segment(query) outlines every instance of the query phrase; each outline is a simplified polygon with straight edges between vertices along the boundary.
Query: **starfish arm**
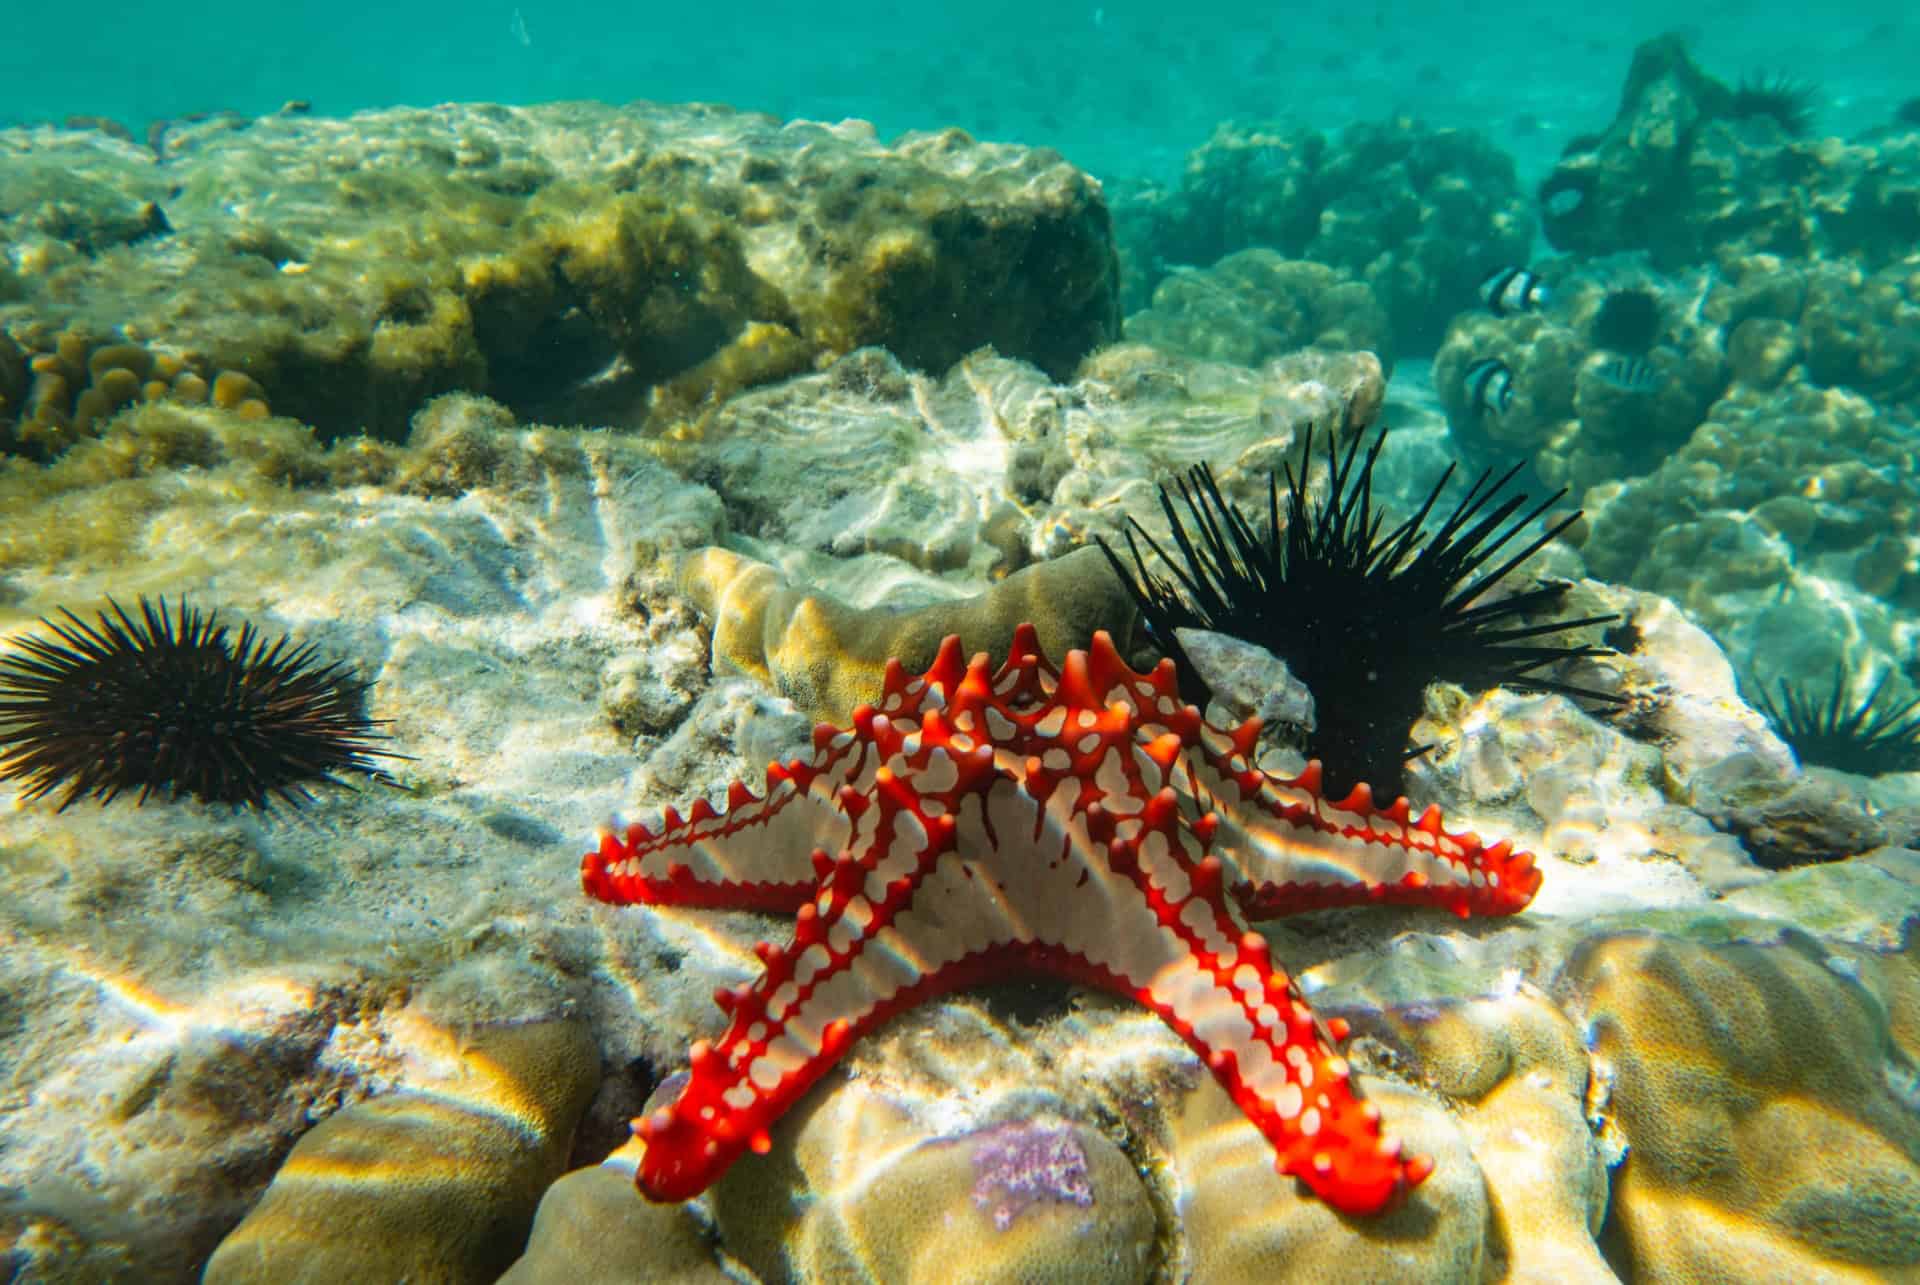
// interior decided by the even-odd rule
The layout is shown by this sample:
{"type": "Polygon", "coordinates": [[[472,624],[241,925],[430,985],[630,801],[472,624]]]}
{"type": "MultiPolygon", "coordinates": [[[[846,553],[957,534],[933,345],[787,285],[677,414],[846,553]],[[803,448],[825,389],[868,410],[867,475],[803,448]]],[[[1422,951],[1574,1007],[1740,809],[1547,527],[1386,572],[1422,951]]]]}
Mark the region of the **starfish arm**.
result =
{"type": "Polygon", "coordinates": [[[1510,915],[1527,907],[1542,882],[1532,855],[1503,841],[1487,847],[1475,834],[1448,831],[1434,806],[1415,819],[1404,796],[1385,808],[1375,806],[1370,787],[1362,782],[1338,803],[1324,797],[1317,760],[1296,777],[1271,776],[1250,763],[1260,724],[1252,719],[1229,731],[1205,724],[1187,783],[1198,798],[1219,809],[1223,819],[1222,843],[1239,866],[1232,890],[1243,912],[1253,921],[1338,906],[1389,904],[1441,907],[1459,915],[1510,915]]]}
{"type": "Polygon", "coordinates": [[[1347,1033],[1345,1021],[1319,1022],[1295,982],[1273,964],[1268,942],[1242,924],[1224,890],[1225,863],[1205,851],[1219,834],[1217,814],[1186,820],[1184,802],[1173,788],[1162,788],[1134,818],[1118,820],[1098,807],[1088,810],[1095,857],[1089,864],[1133,884],[1136,896],[1112,895],[1110,920],[1083,934],[1087,950],[1035,961],[1060,974],[1134,999],[1153,1010],[1192,1047],[1228,1094],[1275,1148],[1277,1172],[1296,1176],[1324,1201],[1348,1214],[1372,1214],[1387,1208],[1432,1171],[1431,1158],[1404,1154],[1398,1140],[1381,1134],[1379,1111],[1359,1095],[1348,1064],[1334,1046],[1347,1033]]]}
{"type": "MultiPolygon", "coordinates": [[[[854,844],[835,857],[818,848],[811,857],[816,877],[796,915],[793,939],[784,947],[765,941],[755,948],[763,967],[757,980],[714,996],[730,1020],[718,1044],[695,1044],[685,1085],[675,1100],[633,1123],[645,1147],[635,1180],[648,1197],[664,1201],[686,1199],[707,1188],[746,1150],[767,1151],[770,1127],[836,1062],[854,1039],[902,1009],[992,975],[992,958],[1011,935],[1006,902],[986,895],[968,865],[953,854],[956,818],[940,801],[921,798],[900,772],[882,765],[864,790],[844,787],[835,798],[846,814],[854,844]]],[[[954,758],[946,746],[917,744],[920,773],[964,792],[993,770],[992,750],[984,745],[954,758]]],[[[885,718],[869,721],[869,733],[886,758],[898,756],[907,739],[885,718]]]]}
{"type": "MultiPolygon", "coordinates": [[[[1037,969],[1085,982],[1145,1003],[1186,1040],[1275,1147],[1279,1171],[1297,1175],[1330,1204],[1352,1213],[1374,1213],[1422,1178],[1431,1166],[1380,1135],[1377,1113],[1353,1092],[1347,1066],[1291,981],[1273,967],[1265,941],[1241,927],[1224,898],[1218,858],[1197,857],[1174,790],[1164,789],[1134,816],[1117,816],[1067,780],[1042,803],[1009,776],[953,792],[957,807],[920,797],[890,773],[875,783],[870,847],[833,860],[816,853],[817,894],[801,909],[791,945],[758,947],[765,970],[755,984],[716,996],[732,1018],[718,1045],[697,1045],[681,1096],[636,1124],[646,1146],[637,1181],[653,1199],[683,1199],[702,1190],[748,1149],[766,1150],[769,1126],[836,1063],[850,1042],[906,1007],[1011,972],[1037,969]]],[[[958,764],[960,776],[978,778],[992,771],[990,751],[958,764]]]]}
{"type": "Polygon", "coordinates": [[[791,914],[809,899],[814,879],[805,855],[818,845],[838,849],[847,839],[846,819],[833,803],[835,792],[848,780],[872,770],[862,742],[855,736],[823,723],[815,728],[812,757],[768,766],[764,791],[757,795],[738,781],[730,785],[725,806],[716,810],[704,799],[696,799],[685,818],[669,807],[657,829],[634,823],[620,833],[602,831],[598,847],[582,858],[582,882],[588,894],[608,903],[754,909],[791,914]]]}

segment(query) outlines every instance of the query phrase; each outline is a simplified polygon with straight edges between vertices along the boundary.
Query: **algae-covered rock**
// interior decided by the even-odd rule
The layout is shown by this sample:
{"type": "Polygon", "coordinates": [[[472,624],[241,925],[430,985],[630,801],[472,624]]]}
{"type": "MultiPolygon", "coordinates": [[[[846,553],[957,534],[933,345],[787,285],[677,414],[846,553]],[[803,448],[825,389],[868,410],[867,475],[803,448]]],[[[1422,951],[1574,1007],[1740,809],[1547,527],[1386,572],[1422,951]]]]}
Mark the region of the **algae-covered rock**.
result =
{"type": "MultiPolygon", "coordinates": [[[[578,103],[511,108],[481,104],[362,112],[348,121],[293,114],[182,125],[165,136],[165,159],[90,131],[0,131],[0,227],[17,245],[18,291],[0,301],[0,325],[30,354],[55,354],[63,330],[154,347],[193,370],[245,372],[275,410],[311,424],[325,440],[360,432],[395,440],[424,399],[449,390],[488,394],[526,417],[674,423],[702,402],[866,345],[885,345],[914,367],[939,370],[982,343],[1061,375],[1118,329],[1117,274],[1107,212],[1096,183],[1053,153],[973,140],[957,130],[882,143],[859,121],[831,127],[711,108],[578,103]],[[101,232],[131,200],[162,210],[165,226],[140,237],[101,232]],[[50,220],[52,208],[75,209],[77,222],[50,220]]],[[[71,373],[60,390],[47,386],[35,406],[79,395],[71,373]]]]}
{"type": "Polygon", "coordinates": [[[420,1087],[375,1098],[332,1115],[301,1138],[252,1213],[219,1245],[204,1274],[208,1285],[365,1280],[492,1281],[518,1256],[542,1193],[563,1167],[574,1129],[599,1080],[599,1052],[583,1023],[559,1020],[463,1032],[443,1053],[445,1072],[420,1087]]]}

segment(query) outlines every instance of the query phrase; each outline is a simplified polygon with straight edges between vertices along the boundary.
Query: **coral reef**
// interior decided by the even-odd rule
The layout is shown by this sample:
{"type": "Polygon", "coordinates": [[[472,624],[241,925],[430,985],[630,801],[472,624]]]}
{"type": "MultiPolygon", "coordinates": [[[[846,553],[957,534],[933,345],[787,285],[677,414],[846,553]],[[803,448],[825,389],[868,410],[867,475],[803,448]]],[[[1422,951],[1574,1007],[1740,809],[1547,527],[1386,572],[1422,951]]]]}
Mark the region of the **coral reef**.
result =
{"type": "Polygon", "coordinates": [[[364,112],[347,121],[297,114],[180,125],[167,133],[165,159],[92,131],[0,131],[0,226],[15,243],[13,297],[0,299],[0,326],[30,351],[51,350],[51,334],[70,326],[160,345],[198,369],[244,371],[271,393],[275,409],[312,425],[324,440],[364,432],[394,440],[430,396],[455,389],[489,394],[524,414],[672,424],[702,402],[868,344],[886,345],[909,364],[937,371],[984,343],[1064,377],[1081,356],[1118,333],[1117,274],[1107,212],[1096,183],[1051,153],[974,141],[958,131],[908,136],[885,147],[858,121],[828,128],[711,108],[574,104],[514,108],[474,105],[364,112]],[[129,201],[164,202],[165,231],[106,237],[100,223],[129,201]]]}
{"type": "Polygon", "coordinates": [[[59,455],[81,439],[104,433],[107,423],[124,408],[141,403],[211,404],[250,420],[263,420],[272,414],[264,391],[247,375],[234,370],[208,371],[188,359],[117,339],[96,340],[83,331],[70,329],[53,336],[46,351],[24,349],[11,337],[0,331],[0,455],[17,454],[44,460],[59,455]]]}
{"type": "Polygon", "coordinates": [[[1435,129],[1403,117],[1351,125],[1333,140],[1318,132],[1223,124],[1209,141],[1189,155],[1181,181],[1174,191],[1134,190],[1115,212],[1129,274],[1127,311],[1138,311],[1176,264],[1207,266],[1239,250],[1264,246],[1289,259],[1318,261],[1368,285],[1393,324],[1385,356],[1430,354],[1461,302],[1471,299],[1487,264],[1524,260],[1535,226],[1518,186],[1512,159],[1473,130],[1435,129]]]}
{"type": "MultiPolygon", "coordinates": [[[[737,533],[750,511],[688,477],[719,439],[649,443],[628,435],[521,425],[500,404],[455,395],[415,414],[407,442],[331,442],[286,419],[247,420],[211,404],[138,403],[49,465],[0,465],[0,631],[11,641],[61,603],[217,589],[234,611],[366,665],[373,717],[392,720],[414,790],[327,794],[315,825],[269,826],[188,800],[166,810],[0,806],[1,1061],[17,1095],[0,1120],[0,1184],[22,1196],[0,1215],[0,1257],[30,1277],[191,1282],[316,1122],[386,1096],[498,1085],[483,1034],[565,1019],[590,1028],[604,1076],[571,1155],[543,1151],[538,1173],[594,1165],[693,1041],[718,1035],[711,991],[752,978],[768,920],[707,911],[591,911],[577,892],[578,851],[596,820],[698,794],[808,749],[809,720],[764,686],[714,665],[696,606],[661,572],[729,539],[776,575],[791,593],[910,613],[1003,585],[984,560],[934,573],[896,556],[737,533]],[[444,1015],[417,1020],[435,992],[444,1015]]],[[[1476,933],[1415,909],[1277,919],[1260,928],[1315,1010],[1350,1021],[1353,1076],[1436,1172],[1384,1219],[1344,1221],[1273,1173],[1271,1146],[1180,1038],[1154,1015],[1088,991],[999,985],[917,1008],[864,1040],[775,1129],[769,1156],[742,1159],[702,1206],[658,1208],[632,1197],[630,1175],[597,1168],[552,1188],[521,1269],[668,1280],[781,1279],[847,1263],[887,1280],[978,1263],[983,1275],[1270,1280],[1281,1261],[1467,1281],[1508,1265],[1595,1280],[1597,1210],[1619,1212],[1624,1112],[1610,1113],[1555,981],[1580,944],[1652,915],[1706,943],[1776,940],[1789,925],[1868,977],[1912,978],[1900,925],[1920,910],[1913,858],[1889,850],[1769,873],[1710,818],[1747,807],[1786,847],[1860,842],[1826,823],[1794,832],[1767,800],[1791,802],[1792,758],[1737,696],[1726,656],[1667,599],[1579,582],[1565,609],[1627,617],[1576,673],[1631,700],[1618,725],[1596,723],[1561,698],[1434,689],[1413,784],[1466,824],[1513,835],[1540,855],[1544,883],[1529,912],[1476,933]],[[1094,1204],[1036,1202],[1000,1232],[979,1204],[970,1141],[1019,1120],[1074,1131],[1094,1204]]],[[[1317,354],[1285,379],[1121,346],[1096,355],[1071,386],[986,358],[950,384],[857,357],[810,380],[870,375],[936,408],[983,387],[997,413],[1052,404],[1078,434],[1047,515],[1073,534],[1157,517],[1153,484],[1205,458],[1233,503],[1253,506],[1302,425],[1345,405],[1344,379],[1378,391],[1377,364],[1317,354]]],[[[384,1237],[421,1261],[498,1265],[517,1249],[465,1199],[384,1237]]],[[[1808,640],[1878,655],[1893,641],[1869,615],[1851,633],[1800,616],[1766,639],[1784,665],[1808,666],[1808,640]]],[[[1399,502],[1432,473],[1441,431],[1400,421],[1382,455],[1380,482],[1399,502]]],[[[1890,468],[1850,411],[1773,445],[1890,468]]],[[[1778,1226],[1728,1217],[1689,1249],[1739,1276],[1778,1226]]],[[[1871,798],[1889,835],[1914,793],[1893,776],[1871,784],[1838,777],[1831,799],[1871,798]]],[[[1911,1063],[1869,1040],[1851,1053],[1858,1072],[1897,1076],[1911,1063]]],[[[1796,534],[1839,519],[1815,495],[1778,514],[1796,534]]],[[[974,468],[957,427],[920,467],[974,468]]],[[[1089,556],[1038,578],[1074,592],[1111,593],[1075,576],[1089,556]]],[[[513,1226],[524,1229],[537,1180],[514,1178],[513,1226]]],[[[1865,484],[1846,468],[1812,462],[1822,486],[1865,484]]],[[[1863,1241],[1898,1224],[1849,1206],[1863,1241]]],[[[1770,477],[1759,426],[1740,461],[1770,477]]],[[[851,488],[880,491],[884,457],[851,488]]],[[[1848,395],[1790,388],[1844,410],[1848,395]]]]}
{"type": "Polygon", "coordinates": [[[1381,357],[1386,373],[1391,374],[1392,344],[1389,318],[1369,285],[1324,264],[1286,259],[1273,250],[1257,247],[1232,253],[1204,270],[1176,269],[1154,288],[1151,306],[1126,318],[1125,333],[1128,341],[1149,344],[1167,353],[1196,359],[1254,366],[1308,347],[1372,351],[1381,357]]]}
{"type": "Polygon", "coordinates": [[[210,1284],[399,1280],[491,1283],[518,1256],[542,1193],[562,1169],[573,1132],[599,1081],[598,1050],[584,1024],[565,1019],[461,1032],[437,1052],[445,1063],[406,1091],[388,1093],[337,1112],[301,1136],[258,1204],[210,1257],[203,1280],[210,1284]]]}
{"type": "Polygon", "coordinates": [[[1571,272],[1556,282],[1553,304],[1547,310],[1503,317],[1468,311],[1455,319],[1433,362],[1433,378],[1454,436],[1473,454],[1494,459],[1524,458],[1547,485],[1570,487],[1577,496],[1594,484],[1650,472],[1698,428],[1732,376],[1718,327],[1696,315],[1704,282],[1637,271],[1625,279],[1605,267],[1571,272]],[[1491,409],[1475,397],[1469,372],[1475,362],[1489,358],[1501,359],[1513,373],[1511,402],[1491,409]],[[1646,363],[1641,382],[1622,383],[1609,368],[1625,356],[1646,363]]]}
{"type": "MultiPolygon", "coordinates": [[[[1626,1279],[1817,1277],[1912,1273],[1920,1245],[1920,1127],[1912,1103],[1913,1068],[1920,1063],[1920,976],[1915,957],[1920,937],[1887,954],[1817,940],[1802,933],[1724,943],[1630,931],[1592,939],[1569,961],[1565,981],[1593,1034],[1593,1057],[1608,1090],[1605,1111],[1631,1150],[1614,1183],[1609,1254],[1626,1279]]],[[[1888,862],[1888,871],[1909,881],[1920,875],[1913,853],[1888,862]]]]}
{"type": "Polygon", "coordinates": [[[1695,65],[1681,37],[1670,35],[1643,43],[1636,50],[1615,117],[1602,131],[1573,139],[1539,191],[1544,234],[1558,249],[1589,256],[1641,249],[1664,271],[1711,262],[1717,255],[1768,253],[1791,257],[1852,257],[1870,270],[1910,254],[1920,223],[1920,136],[1894,133],[1859,142],[1800,137],[1809,123],[1797,87],[1778,83],[1732,89],[1695,65]]]}
{"type": "MultiPolygon", "coordinates": [[[[136,140],[105,120],[0,132],[0,642],[12,650],[60,605],[190,595],[365,666],[368,709],[415,758],[405,791],[325,792],[306,825],[275,825],[186,797],[167,808],[68,808],[0,781],[0,1265],[25,1280],[443,1279],[1268,1281],[1285,1274],[1420,1280],[1903,1277],[1920,1270],[1913,1113],[1920,973],[1920,775],[1805,770],[1734,686],[1832,671],[1888,673],[1887,709],[1915,695],[1920,141],[1904,124],[1849,140],[1805,138],[1797,84],[1721,85],[1664,41],[1643,47],[1615,123],[1572,146],[1539,195],[1550,237],[1577,260],[1528,262],[1532,218],[1506,158],[1477,135],[1394,120],[1337,134],[1225,127],[1173,187],[1096,182],[1047,151],[691,107],[567,105],[177,118],[136,140]],[[811,722],[875,699],[891,654],[932,666],[942,633],[998,654],[1026,617],[1054,655],[1135,618],[1091,540],[1137,523],[1167,544],[1156,486],[1208,461],[1224,501],[1254,513],[1311,422],[1348,441],[1382,414],[1387,362],[1429,352],[1461,442],[1577,488],[1589,514],[1540,555],[1572,614],[1623,617],[1564,677],[1623,701],[1606,723],[1556,693],[1427,689],[1407,783],[1463,823],[1537,851],[1541,888],[1524,915],[1465,926],[1412,906],[1260,922],[1274,967],[1344,1040],[1342,1069],[1431,1174],[1382,1216],[1351,1220],[1274,1172],[1275,1145],[1175,1028],[1095,987],[1004,981],[918,1005],[858,1040],[698,1202],[664,1207],[634,1197],[641,1144],[601,1157],[684,1089],[685,1049],[726,1036],[711,996],[752,983],[773,920],[668,906],[614,913],[578,895],[578,854],[597,821],[681,798],[709,823],[727,783],[812,751],[811,722]],[[1552,299],[1521,316],[1484,316],[1473,287],[1494,264],[1536,269],[1552,299]],[[1499,417],[1461,419],[1467,366],[1505,361],[1515,396],[1499,417]]],[[[1399,388],[1375,496],[1419,500],[1448,446],[1399,388]]],[[[1246,748],[1262,772],[1293,780],[1308,701],[1291,685],[1288,734],[1246,748]]],[[[1239,709],[1278,681],[1273,658],[1239,655],[1239,709]]]]}

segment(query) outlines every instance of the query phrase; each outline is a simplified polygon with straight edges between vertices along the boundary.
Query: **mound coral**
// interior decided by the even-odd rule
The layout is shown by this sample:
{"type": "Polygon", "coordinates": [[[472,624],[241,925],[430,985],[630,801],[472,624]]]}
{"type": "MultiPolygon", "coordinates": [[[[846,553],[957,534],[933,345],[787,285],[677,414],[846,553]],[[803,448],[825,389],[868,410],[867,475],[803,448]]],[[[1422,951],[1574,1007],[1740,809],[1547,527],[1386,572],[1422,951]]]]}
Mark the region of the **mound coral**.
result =
{"type": "Polygon", "coordinates": [[[59,455],[80,439],[96,435],[113,416],[133,404],[162,401],[193,405],[209,403],[249,419],[266,419],[271,413],[264,390],[250,377],[238,371],[217,370],[210,384],[204,366],[174,353],[156,350],[118,338],[96,339],[84,330],[70,329],[53,337],[47,351],[29,351],[0,331],[0,454],[21,454],[44,460],[59,455]]]}

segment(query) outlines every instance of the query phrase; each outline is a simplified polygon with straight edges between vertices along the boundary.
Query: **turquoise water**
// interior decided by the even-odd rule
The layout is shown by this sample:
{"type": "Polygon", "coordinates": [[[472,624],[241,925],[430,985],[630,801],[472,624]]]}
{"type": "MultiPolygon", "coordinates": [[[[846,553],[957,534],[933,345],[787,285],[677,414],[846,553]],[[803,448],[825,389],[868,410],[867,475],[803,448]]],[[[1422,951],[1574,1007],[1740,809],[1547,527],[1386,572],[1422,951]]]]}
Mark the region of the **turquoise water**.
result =
{"type": "Polygon", "coordinates": [[[979,136],[1051,146],[1102,175],[1165,175],[1221,119],[1275,119],[1322,128],[1408,110],[1436,125],[1476,125],[1539,168],[1569,134],[1596,127],[1614,106],[1622,67],[1638,41],[1674,29],[1688,36],[1701,62],[1730,81],[1760,71],[1793,74],[1823,89],[1822,125],[1842,132],[1881,122],[1919,89],[1920,27],[1899,3],[1826,6],[1632,3],[1584,6],[1362,0],[1352,5],[1151,4],[1122,0],[1102,4],[754,5],[725,8],[494,0],[480,4],[383,7],[206,3],[165,11],[120,2],[89,8],[85,35],[59,6],[19,6],[0,42],[0,123],[57,120],[75,113],[115,118],[137,133],[151,120],[222,109],[257,115],[299,98],[332,115],[378,106],[472,100],[524,103],[562,99],[708,101],[787,117],[871,119],[883,134],[955,124],[979,136]]]}

